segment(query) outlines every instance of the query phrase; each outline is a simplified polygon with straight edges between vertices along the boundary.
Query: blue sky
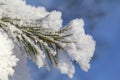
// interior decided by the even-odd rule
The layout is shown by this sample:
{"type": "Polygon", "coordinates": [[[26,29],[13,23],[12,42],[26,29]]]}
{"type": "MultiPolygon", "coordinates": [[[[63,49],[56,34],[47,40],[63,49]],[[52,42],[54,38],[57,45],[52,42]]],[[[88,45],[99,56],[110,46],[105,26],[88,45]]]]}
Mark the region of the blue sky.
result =
{"type": "Polygon", "coordinates": [[[31,68],[31,74],[34,79],[35,80],[120,80],[120,38],[120,4],[119,6],[120,0],[78,0],[27,0],[27,4],[35,6],[44,6],[48,11],[57,10],[62,11],[63,16],[62,17],[64,22],[63,25],[67,24],[70,20],[77,18],[83,18],[85,21],[85,27],[86,33],[92,35],[93,37],[96,41],[96,47],[95,54],[91,62],[91,69],[87,73],[81,70],[79,66],[75,63],[74,63],[76,66],[76,72],[73,78],[74,79],[69,79],[67,76],[62,74],[57,70],[53,68],[51,71],[46,70],[45,68],[39,69],[38,69],[36,65],[30,61],[28,61],[28,64],[31,68]]]}

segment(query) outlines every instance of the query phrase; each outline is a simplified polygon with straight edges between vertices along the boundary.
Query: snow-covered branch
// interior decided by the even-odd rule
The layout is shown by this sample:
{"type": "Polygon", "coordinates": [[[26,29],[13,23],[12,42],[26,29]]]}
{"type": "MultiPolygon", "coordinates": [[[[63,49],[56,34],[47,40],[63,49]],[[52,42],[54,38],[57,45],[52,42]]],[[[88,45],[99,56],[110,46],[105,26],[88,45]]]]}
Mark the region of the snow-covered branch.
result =
{"type": "Polygon", "coordinates": [[[38,66],[39,68],[47,66],[47,68],[50,64],[52,65],[61,71],[61,73],[66,74],[71,78],[72,78],[74,73],[75,73],[75,68],[71,61],[75,60],[77,62],[84,71],[88,71],[90,67],[89,61],[93,55],[95,48],[95,42],[90,35],[86,35],[84,29],[84,23],[83,19],[76,19],[72,21],[67,25],[64,28],[62,25],[61,12],[57,11],[48,12],[42,7],[37,7],[37,8],[26,4],[23,0],[1,0],[0,3],[0,49],[4,49],[0,51],[0,59],[2,67],[0,65],[0,73],[3,73],[2,75],[0,74],[0,80],[10,80],[9,75],[12,79],[12,75],[14,74],[14,68],[16,65],[19,58],[20,61],[20,57],[16,58],[17,54],[18,53],[14,53],[13,49],[15,45],[18,45],[17,49],[19,49],[19,53],[26,53],[26,54],[22,56],[26,56],[33,60],[38,66]],[[6,57],[6,56],[10,57],[10,60],[6,57]],[[3,72],[9,72],[7,73],[3,74],[5,73],[3,72]],[[3,63],[4,60],[5,66],[3,63]],[[7,47],[7,48],[4,47],[8,46],[7,47]]]}

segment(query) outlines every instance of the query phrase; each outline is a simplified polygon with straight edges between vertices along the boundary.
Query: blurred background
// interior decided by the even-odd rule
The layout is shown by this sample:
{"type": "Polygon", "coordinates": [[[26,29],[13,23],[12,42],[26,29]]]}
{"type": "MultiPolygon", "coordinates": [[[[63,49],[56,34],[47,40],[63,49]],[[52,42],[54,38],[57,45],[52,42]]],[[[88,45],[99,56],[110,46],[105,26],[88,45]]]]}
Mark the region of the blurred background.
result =
{"type": "Polygon", "coordinates": [[[60,73],[58,70],[54,69],[54,68],[49,71],[48,70],[44,68],[38,69],[36,65],[29,60],[28,59],[28,64],[31,68],[30,73],[31,71],[31,75],[34,80],[120,80],[120,0],[26,0],[26,3],[30,5],[37,6],[35,7],[41,6],[45,7],[47,10],[48,11],[57,10],[62,12],[63,25],[67,25],[70,21],[76,18],[83,18],[85,22],[85,28],[86,34],[91,34],[96,42],[96,47],[95,54],[92,60],[91,61],[91,67],[89,71],[90,72],[86,72],[82,71],[80,67],[75,63],[74,64],[76,68],[76,73],[75,73],[73,78],[71,79],[67,77],[69,76],[60,73]]]}

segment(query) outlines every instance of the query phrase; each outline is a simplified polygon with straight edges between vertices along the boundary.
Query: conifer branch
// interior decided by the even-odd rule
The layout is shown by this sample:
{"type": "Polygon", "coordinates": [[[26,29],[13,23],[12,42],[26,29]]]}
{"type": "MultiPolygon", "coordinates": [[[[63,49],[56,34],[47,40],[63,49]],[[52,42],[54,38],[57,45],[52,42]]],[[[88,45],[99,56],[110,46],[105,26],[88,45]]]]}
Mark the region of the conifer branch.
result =
{"type": "Polygon", "coordinates": [[[11,38],[16,38],[13,40],[16,40],[24,45],[23,47],[22,45],[22,50],[23,48],[26,52],[28,56],[32,57],[33,55],[40,54],[38,48],[44,52],[49,59],[52,65],[57,66],[58,60],[58,53],[60,49],[64,50],[64,47],[59,43],[71,43],[76,41],[65,41],[64,38],[71,36],[72,36],[72,34],[64,35],[63,36],[63,32],[67,31],[68,30],[72,28],[68,27],[67,27],[59,30],[55,32],[53,31],[49,28],[43,28],[42,26],[38,25],[34,24],[36,23],[30,23],[35,25],[31,25],[27,24],[26,25],[22,24],[24,25],[19,25],[19,22],[22,20],[15,18],[17,19],[13,19],[9,17],[3,17],[0,21],[0,28],[1,26],[3,30],[9,34],[11,34],[11,36],[16,36],[11,38]],[[9,28],[10,27],[4,24],[9,24],[14,26],[16,29],[13,33],[7,30],[9,29],[9,28]],[[6,28],[8,29],[5,29],[6,28]]]}

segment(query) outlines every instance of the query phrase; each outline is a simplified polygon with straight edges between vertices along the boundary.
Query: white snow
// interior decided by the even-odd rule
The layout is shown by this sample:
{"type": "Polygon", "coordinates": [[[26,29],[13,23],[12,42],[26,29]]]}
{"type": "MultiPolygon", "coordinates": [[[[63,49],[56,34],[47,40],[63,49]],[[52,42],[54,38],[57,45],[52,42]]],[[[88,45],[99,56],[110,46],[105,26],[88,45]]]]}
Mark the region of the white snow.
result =
{"type": "Polygon", "coordinates": [[[16,57],[13,53],[14,44],[13,43],[8,37],[5,33],[6,32],[3,32],[0,28],[0,80],[8,80],[8,77],[13,75],[14,73],[14,69],[12,69],[16,66],[18,59],[17,57],[16,59],[16,57]]]}
{"type": "Polygon", "coordinates": [[[51,30],[56,31],[60,29],[61,26],[62,28],[62,21],[61,16],[61,12],[55,11],[53,11],[48,15],[41,21],[40,25],[46,28],[50,28],[51,30]]]}
{"type": "Polygon", "coordinates": [[[75,68],[71,61],[70,62],[70,58],[69,60],[66,55],[65,56],[64,52],[60,52],[59,57],[58,65],[57,68],[62,72],[60,73],[67,74],[68,74],[69,77],[72,78],[74,73],[75,73],[75,68]]]}
{"type": "Polygon", "coordinates": [[[84,21],[81,19],[77,19],[72,21],[66,26],[70,26],[72,29],[67,32],[66,34],[71,32],[72,33],[74,34],[71,36],[71,40],[73,39],[77,40],[77,43],[72,43],[67,45],[66,50],[67,50],[69,55],[75,60],[76,60],[84,71],[89,71],[87,70],[91,67],[90,66],[89,62],[91,58],[93,55],[95,48],[95,42],[90,35],[86,35],[84,29],[84,21]]]}

